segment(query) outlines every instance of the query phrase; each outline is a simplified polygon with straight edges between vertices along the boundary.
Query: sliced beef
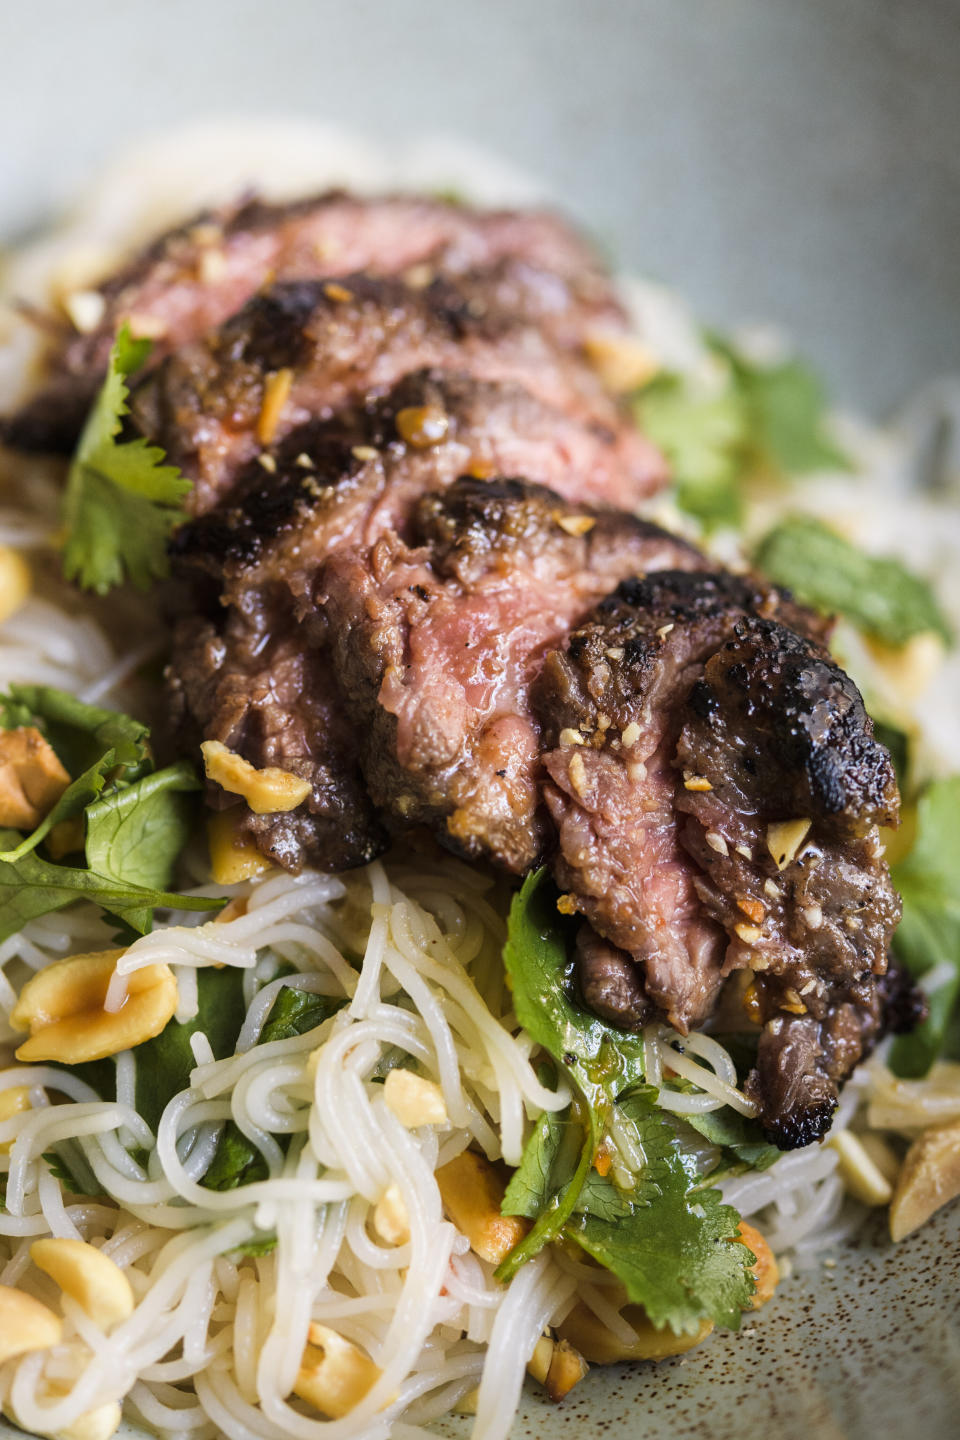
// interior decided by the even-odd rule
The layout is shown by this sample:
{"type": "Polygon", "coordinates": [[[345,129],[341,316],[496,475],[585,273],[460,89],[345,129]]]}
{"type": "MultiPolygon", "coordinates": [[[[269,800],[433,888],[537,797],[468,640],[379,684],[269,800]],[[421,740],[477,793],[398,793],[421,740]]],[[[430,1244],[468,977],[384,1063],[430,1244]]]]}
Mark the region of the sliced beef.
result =
{"type": "Polygon", "coordinates": [[[172,722],[181,742],[198,744],[201,739],[217,740],[261,766],[275,766],[311,781],[311,796],[292,812],[257,816],[235,797],[209,785],[208,801],[216,808],[235,808],[239,838],[250,837],[271,861],[296,870],[308,854],[324,869],[339,870],[367,862],[382,851],[387,838],[368,796],[359,767],[355,734],[339,697],[326,653],[307,644],[282,594],[262,596],[242,614],[231,611],[221,626],[203,617],[182,619],[175,629],[168,683],[172,722]]]}
{"type": "Polygon", "coordinates": [[[325,569],[320,587],[333,638],[335,663],[347,705],[364,733],[363,765],[370,793],[396,827],[422,822],[433,826],[444,842],[469,856],[485,856],[521,875],[540,859],[548,834],[538,795],[540,733],[529,703],[529,688],[547,650],[620,578],[667,565],[703,563],[700,554],[663,530],[625,514],[572,504],[551,491],[518,479],[485,481],[464,477],[442,492],[426,494],[418,504],[408,540],[386,534],[367,552],[341,552],[325,569]]]}
{"type": "Polygon", "coordinates": [[[384,393],[408,372],[431,366],[484,380],[514,382],[547,404],[618,440],[625,464],[623,500],[632,505],[659,485],[664,471],[659,457],[635,430],[582,357],[556,340],[545,326],[527,316],[538,304],[524,305],[521,285],[511,287],[509,309],[499,302],[497,274],[472,272],[454,281],[443,276],[420,288],[399,280],[350,275],[339,281],[315,280],[281,283],[254,297],[224,325],[172,354],[133,396],[132,413],[135,424],[196,482],[189,502],[195,514],[209,509],[232,485],[245,462],[307,421],[325,419],[352,401],[384,393]]]}
{"type": "Polygon", "coordinates": [[[365,199],[335,192],[291,204],[269,205],[253,199],[199,216],[164,235],[97,288],[103,302],[103,314],[91,332],[79,334],[65,324],[49,358],[50,381],[3,428],[7,443],[31,450],[71,451],[103,374],[113,336],[124,321],[155,340],[151,365],[224,322],[269,281],[340,276],[361,271],[376,275],[398,275],[414,268],[413,279],[421,281],[435,270],[455,274],[508,261],[503,285],[522,283],[530,305],[535,291],[541,313],[560,326],[564,311],[593,316],[604,328],[622,324],[622,311],[590,247],[563,221],[549,214],[482,211],[433,199],[402,197],[365,199]]]}
{"type": "Polygon", "coordinates": [[[711,1014],[722,980],[736,968],[755,971],[748,995],[750,1014],[766,1026],[752,1087],[769,1134],[784,1146],[813,1138],[828,1124],[838,1086],[878,1028],[876,976],[882,975],[899,908],[881,855],[876,826],[896,819],[897,793],[888,755],[874,738],[859,693],[825,653],[813,618],[776,592],[745,577],[663,573],[621,585],[545,664],[534,693],[548,743],[546,797],[560,837],[554,870],[572,908],[585,915],[598,933],[641,965],[643,992],[682,1032],[711,1014]]]}
{"type": "MultiPolygon", "coordinates": [[[[309,808],[255,822],[258,845],[275,856],[274,829],[284,831],[284,863],[295,869],[306,860],[323,867],[357,864],[369,858],[372,806],[364,807],[356,779],[356,727],[352,724],[342,747],[335,727],[305,717],[296,684],[278,695],[270,682],[270,657],[277,646],[283,654],[303,652],[315,668],[327,643],[328,611],[318,599],[318,577],[331,557],[346,552],[367,553],[387,534],[393,547],[419,544],[413,518],[422,496],[445,489],[466,471],[483,476],[518,470],[574,495],[609,494],[619,481],[619,442],[550,410],[518,387],[481,383],[461,377],[422,372],[408,376],[388,395],[292,433],[277,451],[273,471],[251,462],[228,501],[178,531],[172,553],[186,614],[178,623],[170,672],[176,722],[181,744],[219,738],[257,765],[277,762],[262,736],[279,730],[286,736],[285,768],[323,764],[331,776],[341,776],[346,808],[359,817],[342,831],[322,831],[312,819],[294,848],[286,840],[309,808]],[[399,438],[396,415],[412,408],[443,414],[446,428],[439,443],[417,446],[399,438]],[[259,712],[270,709],[268,725],[259,712]]],[[[624,527],[631,538],[655,532],[619,515],[600,524],[592,546],[600,557],[600,537],[624,527]]],[[[620,561],[594,582],[582,609],[635,565],[620,561]]],[[[668,564],[693,551],[671,539],[668,564]]],[[[558,535],[580,553],[584,541],[554,526],[558,535]]],[[[322,681],[332,709],[340,704],[331,681],[322,681]]],[[[318,814],[324,788],[318,779],[311,814],[318,814]]],[[[447,539],[451,567],[454,541],[447,539]]]]}
{"type": "Polygon", "coordinates": [[[774,605],[776,598],[733,576],[664,570],[646,579],[625,581],[571,636],[565,645],[548,655],[534,688],[534,705],[544,727],[545,798],[557,830],[556,877],[572,908],[586,916],[598,933],[640,963],[645,992],[682,1032],[710,1015],[722,977],[724,942],[723,930],[701,911],[695,867],[681,846],[675,804],[677,777],[673,762],[679,725],[679,711],[708,656],[723,642],[732,617],[746,612],[752,604],[774,605]]]}

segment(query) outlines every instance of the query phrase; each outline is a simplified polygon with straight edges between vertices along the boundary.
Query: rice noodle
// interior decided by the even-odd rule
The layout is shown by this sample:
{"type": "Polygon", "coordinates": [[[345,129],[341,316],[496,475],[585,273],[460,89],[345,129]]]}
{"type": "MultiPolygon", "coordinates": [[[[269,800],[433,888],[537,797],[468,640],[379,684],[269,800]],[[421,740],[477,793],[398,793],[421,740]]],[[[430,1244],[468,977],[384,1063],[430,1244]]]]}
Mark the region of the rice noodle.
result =
{"type": "MultiPolygon", "coordinates": [[[[196,868],[197,893],[243,897],[246,912],[226,923],[179,916],[128,946],[106,999],[119,1010],[131,972],[162,961],[176,968],[180,1021],[197,1015],[199,970],[227,965],[241,974],[246,1011],[234,1055],[217,1060],[206,1032],[193,1033],[191,1086],[169,1101],[154,1133],[135,1109],[137,1062],[133,1052],[116,1058],[116,1099],[108,1102],[71,1072],[41,1065],[0,1070],[0,1089],[27,1085],[31,1109],[0,1122],[7,1199],[0,1215],[0,1281],[50,1297],[28,1253],[31,1240],[46,1235],[88,1239],[112,1257],[131,1280],[134,1313],[107,1337],[67,1301],[62,1346],[0,1365],[0,1399],[26,1429],[49,1434],[75,1424],[90,1408],[117,1399],[159,1434],[207,1440],[411,1440],[479,1383],[474,1440],[504,1440],[514,1417],[527,1361],[544,1327],[561,1322],[576,1296],[625,1344],[635,1337],[610,1297],[614,1277],[558,1251],[543,1252],[503,1287],[444,1216],[434,1172],[471,1145],[515,1165],[535,1117],[567,1106],[570,1092],[541,1085],[503,980],[504,901],[485,876],[453,859],[419,862],[407,857],[343,877],[274,874],[217,892],[196,868]],[[290,1397],[312,1319],[360,1345],[380,1369],[380,1379],[347,1419],[322,1421],[290,1397]],[[448,1125],[407,1132],[384,1104],[379,1066],[399,1053],[442,1087],[448,1125]],[[258,1045],[263,1025],[284,986],[334,998],[344,1007],[310,1034],[258,1045]],[[268,1178],[221,1192],[201,1184],[228,1123],[254,1146],[268,1178]],[[370,1227],[372,1209],[391,1185],[401,1195],[411,1230],[406,1244],[387,1246],[370,1227]],[[86,1200],[65,1193],[45,1158],[56,1145],[76,1171],[89,1170],[106,1199],[86,1200]]],[[[0,627],[0,683],[55,684],[96,705],[122,704],[130,679],[163,648],[147,623],[133,639],[112,640],[90,610],[45,578],[55,528],[57,477],[31,460],[19,473],[20,508],[0,511],[0,542],[31,555],[39,574],[35,594],[0,627]]],[[[258,173],[250,144],[222,165],[223,145],[208,133],[185,189],[179,184],[189,146],[107,183],[74,228],[16,263],[11,278],[22,294],[38,296],[80,240],[98,242],[105,258],[187,194],[199,204],[217,172],[228,189],[258,173]]],[[[845,1202],[834,1150],[820,1144],[723,1183],[725,1198],[761,1226],[774,1247],[807,1258],[850,1234],[860,1215],[845,1202]]],[[[960,382],[947,382],[910,411],[901,434],[846,423],[845,438],[862,463],[848,495],[855,524],[869,509],[875,545],[900,549],[900,501],[918,473],[933,413],[957,409],[960,382]]],[[[754,1115],[731,1057],[714,1036],[687,1036],[653,1024],[642,1036],[646,1078],[678,1119],[723,1109],[754,1115]]],[[[25,976],[60,956],[111,945],[111,925],[87,905],[33,920],[0,947],[0,1015],[8,1017],[25,976]]],[[[957,1076],[923,1089],[894,1081],[877,1061],[862,1086],[848,1089],[834,1128],[848,1124],[864,1095],[882,1122],[911,1133],[932,1118],[957,1118],[957,1076]]],[[[665,365],[692,375],[709,367],[709,358],[684,303],[660,287],[636,281],[625,286],[639,332],[665,365]]],[[[414,186],[450,185],[488,201],[530,192],[525,181],[439,148],[409,158],[407,178],[414,186]]],[[[348,178],[351,163],[374,186],[399,179],[364,146],[331,142],[296,147],[294,191],[348,178]]],[[[615,1118],[613,1175],[629,1180],[646,1161],[632,1126],[615,1118]]],[[[952,725],[960,671],[936,696],[952,725]]],[[[936,771],[938,722],[926,711],[928,766],[936,771]]],[[[931,522],[922,563],[938,568],[931,522]]]]}

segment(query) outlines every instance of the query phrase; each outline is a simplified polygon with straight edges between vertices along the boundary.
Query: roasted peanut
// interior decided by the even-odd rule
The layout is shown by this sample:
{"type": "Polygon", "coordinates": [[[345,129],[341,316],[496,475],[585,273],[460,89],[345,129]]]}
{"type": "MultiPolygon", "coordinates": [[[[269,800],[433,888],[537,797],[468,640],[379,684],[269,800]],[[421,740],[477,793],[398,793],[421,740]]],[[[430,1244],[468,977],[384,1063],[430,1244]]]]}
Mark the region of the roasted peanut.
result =
{"type": "Polygon", "coordinates": [[[387,1106],[404,1127],[411,1129],[424,1125],[445,1123],[448,1117],[442,1091],[437,1084],[404,1069],[396,1068],[389,1071],[384,1082],[384,1099],[387,1106]]]}
{"type": "Polygon", "coordinates": [[[254,877],[270,868],[270,862],[264,857],[251,840],[239,838],[237,831],[237,818],[232,811],[228,810],[210,816],[207,821],[208,845],[213,879],[216,884],[231,885],[254,877]]]}
{"type": "Polygon", "coordinates": [[[940,1208],[960,1193],[960,1121],[949,1125],[927,1129],[914,1141],[907,1153],[893,1194],[889,1219],[891,1237],[896,1243],[920,1227],[940,1208]]]}
{"type": "Polygon", "coordinates": [[[883,1206],[890,1202],[893,1192],[891,1184],[879,1168],[860,1139],[850,1131],[839,1131],[829,1137],[827,1143],[836,1151],[838,1158],[838,1171],[846,1189],[855,1199],[868,1206],[883,1206]]]}
{"type": "Polygon", "coordinates": [[[624,1320],[636,1333],[635,1340],[628,1343],[614,1333],[582,1302],[577,1303],[558,1329],[558,1333],[572,1344],[589,1362],[602,1365],[634,1360],[658,1361],[685,1353],[701,1343],[714,1329],[713,1321],[704,1320],[696,1332],[689,1334],[678,1334],[668,1327],[656,1328],[640,1305],[625,1304],[626,1292],[615,1287],[605,1287],[604,1293],[616,1304],[624,1320]]]}
{"type": "Polygon", "coordinates": [[[324,1325],[311,1323],[300,1369],[294,1384],[294,1393],[306,1400],[320,1412],[332,1419],[341,1418],[349,1413],[364,1397],[380,1377],[380,1368],[354,1344],[324,1325]]]}
{"type": "Polygon", "coordinates": [[[658,372],[659,364],[652,352],[637,338],[614,331],[598,331],[587,337],[584,343],[584,350],[588,361],[606,389],[614,394],[625,394],[647,383],[658,372]]]}
{"type": "Polygon", "coordinates": [[[499,1264],[523,1238],[529,1229],[529,1223],[521,1217],[505,1216],[500,1213],[506,1186],[499,1173],[486,1158],[470,1151],[465,1151],[436,1171],[436,1178],[446,1212],[457,1228],[467,1237],[474,1252],[489,1263],[499,1264]]]}
{"type": "Polygon", "coordinates": [[[804,818],[799,818],[793,820],[768,824],[766,838],[767,848],[779,871],[784,870],[795,858],[811,827],[811,820],[804,818]]]}
{"type": "Polygon", "coordinates": [[[16,1050],[17,1058],[28,1063],[49,1060],[77,1064],[117,1054],[159,1034],[175,1013],[179,997],[175,978],[166,964],[145,966],[129,976],[127,999],[117,1012],[108,1012],[102,1007],[122,949],[67,957],[49,965],[28,980],[9,1019],[14,1029],[30,1031],[30,1037],[16,1050]]]}
{"type": "Polygon", "coordinates": [[[62,1335],[62,1321],[46,1306],[32,1296],[16,1288],[2,1285],[0,1289],[0,1363],[26,1353],[49,1348],[59,1343],[62,1335]]]}
{"type": "Polygon", "coordinates": [[[750,1308],[756,1310],[770,1300],[779,1282],[779,1270],[773,1253],[763,1236],[752,1226],[742,1220],[738,1228],[738,1241],[743,1244],[754,1254],[755,1262],[750,1268],[756,1283],[756,1288],[750,1303],[750,1308]]]}
{"type": "Polygon", "coordinates": [[[27,562],[19,552],[7,546],[0,546],[0,625],[19,610],[28,597],[31,587],[31,574],[27,562]]]}
{"type": "Polygon", "coordinates": [[[77,1302],[95,1324],[106,1332],[129,1317],[134,1307],[134,1296],[128,1278],[112,1259],[94,1246],[84,1241],[70,1238],[44,1238],[33,1243],[29,1250],[34,1264],[53,1279],[64,1293],[77,1302]]]}
{"type": "Polygon", "coordinates": [[[583,1356],[565,1339],[557,1341],[545,1334],[538,1342],[527,1366],[527,1372],[544,1386],[550,1399],[558,1403],[587,1373],[589,1368],[583,1356]]]}
{"type": "MultiPolygon", "coordinates": [[[[30,1109],[30,1092],[27,1086],[13,1086],[0,1092],[0,1122],[10,1119],[15,1115],[30,1109]]],[[[0,1143],[0,1154],[6,1154],[10,1152],[13,1140],[0,1143]]]]}
{"type": "Polygon", "coordinates": [[[292,811],[311,794],[312,786],[310,781],[276,767],[256,768],[248,761],[218,741],[207,741],[201,745],[206,775],[224,790],[241,796],[255,814],[264,814],[292,811]]]}
{"type": "Polygon", "coordinates": [[[34,726],[23,726],[0,731],[0,826],[24,830],[34,829],[56,803],[70,783],[70,776],[43,735],[34,726]]]}
{"type": "Polygon", "coordinates": [[[55,1440],[109,1440],[119,1427],[122,1418],[120,1405],[116,1402],[108,1402],[83,1414],[72,1424],[57,1432],[55,1440]]]}
{"type": "Polygon", "coordinates": [[[399,1246],[409,1242],[410,1236],[409,1215],[397,1184],[390,1184],[375,1206],[373,1217],[373,1226],[378,1236],[388,1244],[399,1246]]]}

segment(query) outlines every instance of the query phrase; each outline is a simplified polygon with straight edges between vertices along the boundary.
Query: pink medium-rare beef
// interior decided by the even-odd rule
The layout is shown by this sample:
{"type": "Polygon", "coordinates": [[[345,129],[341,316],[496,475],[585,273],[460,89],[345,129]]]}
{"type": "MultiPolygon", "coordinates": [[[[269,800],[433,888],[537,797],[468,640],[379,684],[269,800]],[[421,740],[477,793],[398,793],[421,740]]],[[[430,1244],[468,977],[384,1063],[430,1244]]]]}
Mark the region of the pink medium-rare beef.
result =
{"type": "Polygon", "coordinates": [[[474,271],[454,281],[444,276],[417,288],[398,280],[351,275],[340,281],[313,280],[278,284],[254,297],[224,325],[174,352],[135,392],[131,405],[133,423],[195,482],[188,502],[193,513],[203,513],[230,489],[246,462],[310,420],[323,420],[350,403],[384,393],[408,372],[428,367],[468,375],[477,380],[515,383],[548,405],[619,441],[624,463],[623,503],[635,504],[663,481],[662,460],[631,424],[617,402],[605,392],[596,374],[569,344],[558,343],[548,326],[528,318],[519,285],[511,288],[512,307],[500,306],[496,274],[474,271]]]}
{"type": "Polygon", "coordinates": [[[623,324],[622,310],[592,250],[572,228],[556,216],[540,212],[483,211],[434,199],[402,196],[368,199],[333,192],[294,203],[273,205],[251,199],[201,215],[167,233],[97,287],[103,314],[89,333],[79,333],[64,322],[48,356],[49,381],[3,426],[6,442],[25,449],[70,452],[104,373],[112,339],[123,322],[154,340],[151,366],[223,323],[264,286],[275,281],[338,277],[358,271],[386,277],[407,272],[418,282],[438,271],[453,275],[507,261],[516,263],[504,283],[515,283],[523,266],[539,277],[524,284],[529,302],[536,287],[541,312],[559,326],[562,312],[571,302],[580,316],[595,315],[598,327],[615,328],[623,324]]]}
{"type": "Polygon", "coordinates": [[[549,838],[538,792],[540,735],[528,694],[544,654],[620,578],[667,565],[704,563],[698,552],[659,528],[624,514],[566,502],[556,493],[520,480],[478,480],[464,477],[442,492],[428,493],[419,502],[408,541],[386,534],[369,551],[343,551],[326,566],[320,586],[344,701],[364,733],[363,765],[370,794],[396,829],[418,823],[430,824],[445,843],[469,856],[485,856],[520,875],[537,862],[549,838]]]}
{"type": "MultiPolygon", "coordinates": [[[[421,497],[448,488],[464,472],[496,475],[515,468],[566,489],[568,495],[608,493],[618,481],[618,442],[547,408],[518,387],[479,383],[462,377],[423,372],[407,376],[386,396],[293,433],[277,449],[273,471],[252,461],[227,501],[180,529],[172,544],[175,571],[187,593],[187,616],[178,623],[170,669],[178,727],[184,743],[235,737],[239,751],[256,765],[272,763],[262,737],[278,731],[296,740],[284,750],[286,769],[322,764],[324,777],[343,775],[344,806],[354,818],[328,834],[311,821],[298,848],[288,843],[301,815],[250,822],[265,853],[278,856],[273,830],[283,832],[283,862],[294,869],[306,861],[325,867],[361,863],[369,857],[372,809],[356,785],[355,729],[341,755],[337,732],[303,717],[296,686],[278,698],[269,684],[269,658],[275,645],[318,655],[328,643],[327,605],[318,602],[318,578],[334,555],[369,552],[384,535],[414,541],[410,528],[421,497]],[[445,431],[437,443],[417,446],[399,438],[397,413],[424,408],[445,416],[445,431]],[[258,681],[249,683],[252,662],[258,681]],[[258,713],[267,707],[269,724],[258,713]]],[[[324,778],[301,814],[328,812],[331,781],[324,778]]],[[[587,605],[626,572],[618,567],[598,580],[587,605]]],[[[668,564],[693,551],[670,539],[668,564]]],[[[629,517],[616,516],[632,535],[648,533],[629,517]]]]}
{"type": "MultiPolygon", "coordinates": [[[[554,871],[571,908],[585,915],[599,934],[638,963],[646,995],[680,1031],[702,1022],[713,1010],[722,981],[735,969],[750,968],[749,1017],[766,1025],[753,1087],[767,1132],[785,1148],[814,1139],[828,1125],[839,1083],[879,1031],[876,986],[899,912],[875,829],[896,819],[897,792],[888,757],[874,737],[857,691],[819,643],[817,623],[787,599],[747,578],[662,573],[621,585],[545,664],[534,691],[548,742],[546,798],[560,837],[554,871]],[[797,819],[810,822],[796,845],[777,827],[797,819]],[[796,1017],[811,1017],[790,1041],[796,1017]],[[798,1055],[813,1067],[797,1071],[798,1055]]],[[[581,961],[581,988],[586,996],[603,979],[589,953],[581,961]]],[[[623,1020],[634,1024],[635,998],[623,1020]]]]}

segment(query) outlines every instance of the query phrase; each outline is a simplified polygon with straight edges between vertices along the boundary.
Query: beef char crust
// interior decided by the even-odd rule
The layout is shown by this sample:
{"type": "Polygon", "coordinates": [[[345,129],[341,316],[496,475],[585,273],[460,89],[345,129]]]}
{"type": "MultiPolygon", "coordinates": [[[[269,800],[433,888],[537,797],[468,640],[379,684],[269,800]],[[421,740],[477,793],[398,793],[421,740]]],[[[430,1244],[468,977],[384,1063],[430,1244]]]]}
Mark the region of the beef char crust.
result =
{"type": "Polygon", "coordinates": [[[414,271],[418,284],[433,273],[458,274],[477,268],[498,268],[503,302],[520,291],[561,334],[565,309],[604,329],[622,329],[626,320],[608,276],[601,270],[591,249],[567,223],[545,212],[480,211],[435,199],[399,196],[365,199],[334,191],[294,203],[270,204],[254,199],[200,214],[162,236],[95,289],[103,303],[102,319],[89,334],[50,321],[49,381],[3,424],[2,435],[7,444],[28,450],[70,453],[103,377],[111,344],[120,324],[129,319],[155,336],[150,367],[224,323],[269,281],[333,279],[355,272],[387,277],[414,271]]]}
{"type": "MultiPolygon", "coordinates": [[[[620,405],[608,395],[576,347],[560,342],[532,305],[535,317],[499,306],[496,274],[475,273],[450,279],[442,275],[424,287],[413,287],[398,279],[350,275],[335,283],[322,279],[281,283],[254,297],[222,327],[172,354],[135,392],[130,407],[134,424],[195,482],[188,501],[194,514],[203,513],[231,489],[246,462],[308,420],[323,420],[356,401],[383,393],[410,371],[431,366],[469,374],[479,380],[513,382],[552,407],[619,439],[624,465],[624,496],[632,503],[661,483],[660,459],[629,423],[620,405]]],[[[567,315],[563,333],[577,327],[567,315]]]]}
{"type": "Polygon", "coordinates": [[[547,800],[558,828],[557,880],[602,936],[640,961],[645,992],[681,1031],[710,1013],[724,978],[738,968],[754,971],[749,1003],[765,1025],[751,1087],[769,1136],[784,1147],[814,1139],[829,1124],[840,1083],[879,1034],[882,1021],[876,978],[884,973],[899,906],[882,859],[876,825],[896,822],[897,792],[888,754],[877,741],[854,684],[834,664],[821,643],[822,625],[783,595],[747,577],[663,573],[622,584],[557,654],[548,657],[535,690],[547,732],[547,800]],[[809,821],[802,844],[780,871],[768,843],[768,826],[791,820],[809,821]],[[583,744],[561,743],[577,727],[583,744]]]}
{"type": "Polygon", "coordinates": [[[622,513],[571,504],[554,492],[521,480],[461,478],[445,491],[425,494],[416,507],[409,542],[386,535],[366,554],[345,554],[331,561],[321,583],[334,644],[335,665],[350,709],[360,718],[367,738],[363,764],[370,792],[398,829],[416,823],[430,824],[446,844],[471,857],[484,856],[521,875],[540,860],[549,837],[538,795],[540,734],[529,704],[530,685],[544,654],[619,576],[683,560],[700,564],[698,552],[653,525],[622,513]]]}

